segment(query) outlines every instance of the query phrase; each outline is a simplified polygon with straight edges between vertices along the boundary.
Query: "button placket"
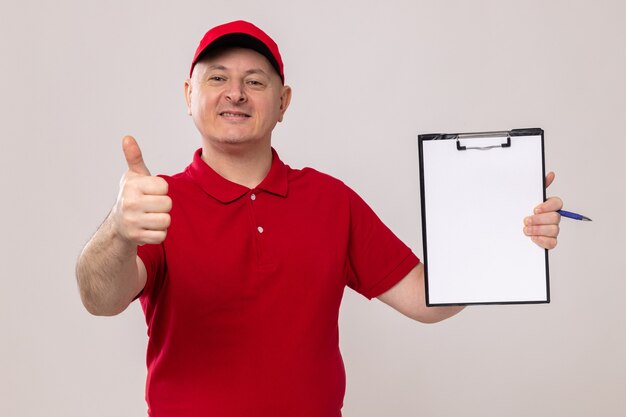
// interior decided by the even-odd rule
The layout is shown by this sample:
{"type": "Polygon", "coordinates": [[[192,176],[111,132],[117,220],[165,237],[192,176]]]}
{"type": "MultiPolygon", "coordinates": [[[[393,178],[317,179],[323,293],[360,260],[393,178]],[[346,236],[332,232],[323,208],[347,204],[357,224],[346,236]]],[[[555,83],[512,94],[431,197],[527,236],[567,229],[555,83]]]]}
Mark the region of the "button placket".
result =
{"type": "MultiPolygon", "coordinates": [[[[262,227],[259,223],[258,225],[257,215],[252,215],[255,220],[257,228],[257,232],[262,235],[264,231],[263,225],[262,227]]],[[[257,192],[253,189],[250,194],[250,200],[254,203],[257,199],[257,192]]],[[[251,207],[254,214],[256,214],[252,203],[251,202],[251,207]]]]}

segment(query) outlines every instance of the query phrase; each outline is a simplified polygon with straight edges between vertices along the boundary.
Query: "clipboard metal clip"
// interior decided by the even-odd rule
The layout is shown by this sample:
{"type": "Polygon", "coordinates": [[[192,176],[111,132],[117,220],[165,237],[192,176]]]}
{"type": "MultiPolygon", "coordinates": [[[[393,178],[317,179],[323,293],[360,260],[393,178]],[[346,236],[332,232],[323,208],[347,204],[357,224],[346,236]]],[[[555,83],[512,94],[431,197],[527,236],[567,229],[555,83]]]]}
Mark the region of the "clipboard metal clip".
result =
{"type": "Polygon", "coordinates": [[[456,146],[457,150],[461,151],[470,150],[488,150],[496,148],[507,148],[511,146],[511,137],[510,132],[506,131],[504,132],[492,132],[474,133],[462,134],[456,135],[456,146]],[[460,139],[471,138],[480,138],[497,137],[501,137],[503,136],[506,135],[506,142],[501,144],[485,146],[464,146],[460,144],[460,139]]]}

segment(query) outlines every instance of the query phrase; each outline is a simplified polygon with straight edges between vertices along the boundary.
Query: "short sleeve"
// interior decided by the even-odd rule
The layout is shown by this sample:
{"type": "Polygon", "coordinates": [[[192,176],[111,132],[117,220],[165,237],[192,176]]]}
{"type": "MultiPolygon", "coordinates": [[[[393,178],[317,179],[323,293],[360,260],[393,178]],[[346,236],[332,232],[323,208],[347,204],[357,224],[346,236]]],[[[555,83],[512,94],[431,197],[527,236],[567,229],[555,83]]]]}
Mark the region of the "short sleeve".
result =
{"type": "Polygon", "coordinates": [[[373,211],[354,191],[349,190],[350,216],[350,230],[348,254],[349,258],[348,273],[348,286],[369,299],[379,296],[391,288],[407,275],[420,261],[415,255],[379,218],[373,211]]]}
{"type": "Polygon", "coordinates": [[[139,297],[142,303],[144,305],[146,301],[154,292],[156,287],[155,283],[162,281],[165,269],[165,259],[163,245],[161,244],[146,244],[138,247],[137,254],[144,264],[147,274],[146,283],[139,297]]]}

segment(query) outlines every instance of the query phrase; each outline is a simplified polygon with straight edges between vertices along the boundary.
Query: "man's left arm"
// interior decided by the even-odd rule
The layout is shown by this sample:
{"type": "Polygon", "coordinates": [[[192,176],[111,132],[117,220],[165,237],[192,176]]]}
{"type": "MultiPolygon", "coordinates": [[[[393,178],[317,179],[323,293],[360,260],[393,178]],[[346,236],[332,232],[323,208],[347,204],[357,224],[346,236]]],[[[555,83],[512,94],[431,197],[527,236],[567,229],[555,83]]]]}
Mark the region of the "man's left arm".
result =
{"type": "MultiPolygon", "coordinates": [[[[425,300],[424,269],[421,263],[414,267],[400,282],[377,298],[408,317],[424,323],[436,323],[452,316],[463,310],[464,306],[436,307],[427,307],[425,300]]],[[[534,214],[523,219],[523,232],[528,236],[538,245],[546,249],[556,248],[559,231],[560,215],[557,211],[561,209],[563,205],[562,200],[557,197],[550,197],[534,209],[534,214]]],[[[552,183],[555,177],[555,173],[551,172],[546,177],[546,188],[552,183]]]]}

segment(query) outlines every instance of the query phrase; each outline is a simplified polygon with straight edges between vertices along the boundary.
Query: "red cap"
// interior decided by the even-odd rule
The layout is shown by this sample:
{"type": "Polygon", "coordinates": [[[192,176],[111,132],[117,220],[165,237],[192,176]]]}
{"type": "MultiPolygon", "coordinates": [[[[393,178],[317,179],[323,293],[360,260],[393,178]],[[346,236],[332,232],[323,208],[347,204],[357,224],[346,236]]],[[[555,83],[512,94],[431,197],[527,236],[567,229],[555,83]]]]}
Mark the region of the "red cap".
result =
{"type": "Polygon", "coordinates": [[[265,56],[278,73],[284,84],[284,72],[282,59],[277,44],[264,32],[259,28],[248,22],[239,20],[217,26],[209,30],[204,36],[200,42],[193,59],[190,71],[190,78],[193,71],[194,66],[205,52],[220,47],[231,46],[235,46],[252,49],[265,56]]]}

